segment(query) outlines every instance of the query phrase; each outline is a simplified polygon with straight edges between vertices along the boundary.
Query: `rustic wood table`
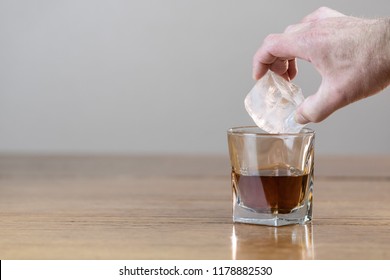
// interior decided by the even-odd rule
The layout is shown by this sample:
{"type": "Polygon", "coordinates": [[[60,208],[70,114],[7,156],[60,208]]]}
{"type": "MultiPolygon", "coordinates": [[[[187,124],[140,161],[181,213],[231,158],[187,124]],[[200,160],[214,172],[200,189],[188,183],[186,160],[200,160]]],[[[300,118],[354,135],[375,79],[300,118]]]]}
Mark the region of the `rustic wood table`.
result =
{"type": "Polygon", "coordinates": [[[0,259],[325,259],[390,259],[390,156],[364,157],[317,157],[315,165],[314,206],[314,218],[312,224],[287,226],[279,228],[232,223],[231,208],[230,165],[227,157],[184,156],[16,156],[2,155],[0,161],[0,259]]]}

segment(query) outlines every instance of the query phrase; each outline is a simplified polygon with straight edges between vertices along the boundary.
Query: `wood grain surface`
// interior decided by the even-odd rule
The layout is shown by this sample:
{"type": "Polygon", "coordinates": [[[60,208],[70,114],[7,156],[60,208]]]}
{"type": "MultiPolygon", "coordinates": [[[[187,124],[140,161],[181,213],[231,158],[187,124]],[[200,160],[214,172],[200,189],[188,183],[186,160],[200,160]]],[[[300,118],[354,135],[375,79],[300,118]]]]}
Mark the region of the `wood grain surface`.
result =
{"type": "Polygon", "coordinates": [[[390,259],[390,157],[383,156],[359,157],[317,157],[315,165],[314,200],[314,218],[312,224],[287,226],[278,228],[232,223],[231,208],[230,165],[227,157],[199,156],[29,156],[1,155],[0,163],[0,259],[390,259]]]}

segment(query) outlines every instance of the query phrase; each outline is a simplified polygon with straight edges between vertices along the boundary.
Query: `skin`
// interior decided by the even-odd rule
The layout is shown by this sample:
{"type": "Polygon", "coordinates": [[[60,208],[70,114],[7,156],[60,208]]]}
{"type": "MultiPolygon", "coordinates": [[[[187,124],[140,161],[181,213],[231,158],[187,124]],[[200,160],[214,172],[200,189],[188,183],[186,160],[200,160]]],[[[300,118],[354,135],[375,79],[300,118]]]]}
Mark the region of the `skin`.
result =
{"type": "Polygon", "coordinates": [[[297,74],[296,58],[305,60],[313,64],[322,77],[322,81],[317,92],[307,98],[297,109],[295,118],[298,123],[305,124],[311,122],[320,122],[337,110],[351,103],[380,92],[390,84],[390,19],[365,19],[348,16],[326,7],[323,7],[304,17],[300,23],[288,26],[283,34],[269,34],[254,56],[253,61],[253,79],[258,80],[269,70],[273,71],[288,80],[292,80],[297,74]]]}

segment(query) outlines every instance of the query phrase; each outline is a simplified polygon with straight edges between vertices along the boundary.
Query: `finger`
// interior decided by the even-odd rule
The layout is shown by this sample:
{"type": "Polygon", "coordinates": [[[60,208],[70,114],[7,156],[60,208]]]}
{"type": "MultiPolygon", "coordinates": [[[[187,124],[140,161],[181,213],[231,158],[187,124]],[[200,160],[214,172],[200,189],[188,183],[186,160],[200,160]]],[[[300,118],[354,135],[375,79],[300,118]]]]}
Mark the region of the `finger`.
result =
{"type": "Polygon", "coordinates": [[[325,7],[321,7],[310,14],[304,17],[301,21],[301,23],[305,23],[309,22],[316,21],[326,18],[333,17],[338,17],[345,16],[345,15],[335,10],[325,7]]]}
{"type": "Polygon", "coordinates": [[[296,76],[298,72],[298,69],[295,57],[294,59],[292,59],[288,60],[288,75],[290,80],[293,80],[296,76]]]}
{"type": "Polygon", "coordinates": [[[264,76],[267,72],[269,69],[270,65],[262,63],[257,63],[253,65],[252,76],[252,77],[254,80],[258,80],[264,76]]]}
{"type": "Polygon", "coordinates": [[[295,59],[290,59],[290,60],[279,58],[274,62],[274,63],[270,65],[269,70],[270,70],[279,75],[288,81],[292,80],[296,75],[297,74],[296,61],[295,59]]]}
{"type": "Polygon", "coordinates": [[[297,37],[292,34],[272,34],[267,36],[262,45],[257,51],[253,59],[253,78],[257,80],[261,78],[268,70],[275,61],[279,58],[290,60],[297,58],[308,60],[308,53],[306,50],[307,46],[303,43],[298,41],[297,37]]]}
{"type": "Polygon", "coordinates": [[[296,111],[295,119],[298,123],[305,124],[312,122],[316,123],[322,121],[342,106],[342,99],[340,95],[335,94],[335,91],[332,92],[332,89],[325,87],[322,83],[319,89],[315,94],[308,97],[298,107],[296,111]]]}
{"type": "Polygon", "coordinates": [[[265,43],[267,39],[265,39],[262,46],[258,49],[253,58],[253,78],[256,80],[260,79],[269,69],[271,64],[275,62],[277,59],[277,57],[273,55],[267,50],[266,43],[265,43]]]}
{"type": "Polygon", "coordinates": [[[282,76],[288,71],[289,64],[287,59],[278,58],[274,63],[272,63],[269,69],[279,75],[282,76]]]}
{"type": "Polygon", "coordinates": [[[304,102],[297,108],[295,118],[296,121],[301,124],[306,124],[310,122],[314,122],[315,123],[320,122],[330,115],[333,111],[329,110],[329,108],[322,101],[321,97],[317,94],[310,96],[306,98],[304,102]]]}

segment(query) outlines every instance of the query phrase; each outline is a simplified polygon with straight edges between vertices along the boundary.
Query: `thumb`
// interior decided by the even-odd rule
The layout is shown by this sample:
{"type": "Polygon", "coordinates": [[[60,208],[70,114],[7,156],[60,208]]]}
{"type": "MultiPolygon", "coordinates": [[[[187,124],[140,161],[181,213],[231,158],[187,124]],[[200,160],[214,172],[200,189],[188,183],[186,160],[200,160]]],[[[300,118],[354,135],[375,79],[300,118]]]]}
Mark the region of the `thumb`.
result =
{"type": "Polygon", "coordinates": [[[333,92],[322,84],[318,90],[315,94],[308,97],[299,105],[296,111],[295,118],[296,122],[302,124],[306,124],[310,122],[314,122],[315,123],[320,122],[327,118],[331,114],[339,108],[340,99],[338,95],[333,92]]]}

